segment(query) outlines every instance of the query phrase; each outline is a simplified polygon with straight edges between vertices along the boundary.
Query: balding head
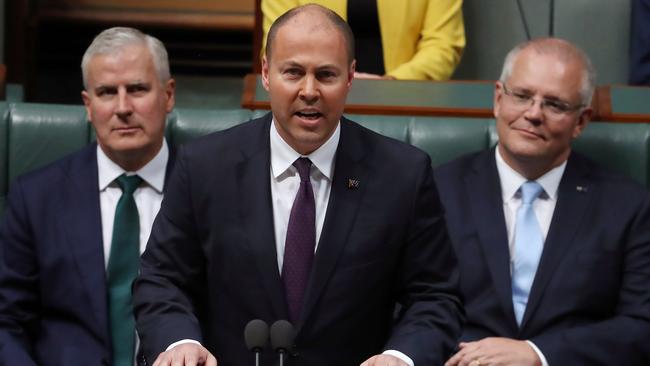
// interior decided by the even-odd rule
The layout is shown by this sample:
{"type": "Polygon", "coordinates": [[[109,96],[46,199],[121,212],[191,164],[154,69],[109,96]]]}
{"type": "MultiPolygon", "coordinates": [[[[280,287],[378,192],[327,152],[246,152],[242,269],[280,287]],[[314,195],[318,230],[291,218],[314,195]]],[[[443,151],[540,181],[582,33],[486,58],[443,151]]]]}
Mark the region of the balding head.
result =
{"type": "Polygon", "coordinates": [[[268,33],[265,52],[266,58],[270,61],[274,42],[278,31],[283,27],[290,24],[303,28],[305,32],[311,32],[323,30],[323,29],[337,31],[341,34],[345,42],[348,59],[349,64],[355,59],[354,50],[354,37],[352,31],[346,21],[333,11],[327,8],[317,4],[308,4],[291,9],[276,19],[272,25],[268,33]]]}
{"type": "Polygon", "coordinates": [[[534,52],[541,55],[551,55],[564,64],[577,63],[582,71],[582,77],[580,93],[582,104],[586,105],[590,105],[593,95],[595,87],[595,71],[589,58],[584,51],[573,44],[565,40],[557,38],[540,38],[521,43],[511,50],[506,56],[499,81],[506,83],[512,73],[514,63],[524,50],[534,52]]]}

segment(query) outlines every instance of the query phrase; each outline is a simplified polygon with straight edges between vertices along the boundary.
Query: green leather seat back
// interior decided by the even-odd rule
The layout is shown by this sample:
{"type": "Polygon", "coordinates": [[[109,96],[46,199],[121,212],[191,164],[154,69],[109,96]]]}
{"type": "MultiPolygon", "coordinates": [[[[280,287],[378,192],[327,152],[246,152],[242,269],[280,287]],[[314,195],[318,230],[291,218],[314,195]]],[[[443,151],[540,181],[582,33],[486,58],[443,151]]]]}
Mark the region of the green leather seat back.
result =
{"type": "Polygon", "coordinates": [[[209,133],[226,129],[236,125],[242,122],[250,120],[252,111],[243,109],[224,110],[177,109],[168,115],[167,128],[167,134],[168,142],[173,146],[177,146],[199,136],[205,135],[209,133]]]}
{"type": "Polygon", "coordinates": [[[470,118],[434,117],[418,117],[414,122],[413,126],[409,132],[410,133],[409,142],[414,145],[427,152],[430,156],[434,167],[449,161],[464,154],[482,150],[489,147],[489,136],[488,132],[489,120],[487,119],[470,118]]]}
{"type": "Polygon", "coordinates": [[[12,182],[17,176],[47,164],[70,153],[82,147],[88,143],[90,136],[90,125],[87,121],[85,109],[80,106],[16,103],[11,105],[9,112],[7,164],[8,182],[12,182]]]}
{"type": "Polygon", "coordinates": [[[650,163],[649,159],[650,135],[650,124],[598,123],[589,123],[581,136],[576,139],[573,144],[574,149],[615,171],[630,177],[647,187],[650,187],[650,163]]]}
{"type": "MultiPolygon", "coordinates": [[[[44,165],[82,147],[95,138],[82,106],[71,106],[18,103],[13,104],[0,103],[0,215],[4,207],[8,185],[19,175],[44,165]]],[[[467,153],[481,150],[494,146],[497,141],[494,119],[440,117],[387,116],[369,115],[349,115],[348,117],[377,132],[419,147],[430,155],[434,167],[467,153]]],[[[650,124],[608,123],[599,122],[590,124],[582,135],[574,143],[574,148],[595,160],[638,181],[646,187],[650,187],[650,124]]],[[[177,109],[168,116],[167,127],[167,137],[170,145],[177,146],[201,135],[229,128],[251,118],[264,115],[267,111],[252,111],[240,109],[228,110],[201,110],[177,109]]]]}
{"type": "Polygon", "coordinates": [[[357,122],[365,127],[383,135],[405,142],[409,142],[408,132],[414,118],[409,116],[397,116],[375,115],[359,115],[349,114],[351,115],[344,115],[351,120],[357,122]]]}

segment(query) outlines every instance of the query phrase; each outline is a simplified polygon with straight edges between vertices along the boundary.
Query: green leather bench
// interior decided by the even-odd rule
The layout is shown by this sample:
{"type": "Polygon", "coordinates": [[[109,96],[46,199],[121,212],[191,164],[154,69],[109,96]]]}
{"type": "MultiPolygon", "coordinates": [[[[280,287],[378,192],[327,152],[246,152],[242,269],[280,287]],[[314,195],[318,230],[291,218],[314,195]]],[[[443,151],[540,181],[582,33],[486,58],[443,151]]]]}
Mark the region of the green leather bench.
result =
{"type": "MultiPolygon", "coordinates": [[[[0,214],[4,209],[6,195],[11,181],[19,175],[48,163],[81,147],[94,139],[94,135],[87,121],[84,109],[80,106],[55,105],[20,103],[0,103],[0,214]]],[[[380,133],[418,146],[430,155],[434,167],[466,153],[492,147],[497,141],[494,120],[474,118],[429,117],[367,115],[347,115],[352,119],[380,133]]],[[[594,122],[589,125],[584,133],[575,143],[575,149],[630,177],[650,188],[650,123],[614,123],[594,122]]],[[[247,120],[263,115],[267,111],[252,111],[243,109],[227,110],[201,110],[177,109],[168,116],[167,138],[170,144],[176,146],[198,136],[230,127],[247,120]]]]}

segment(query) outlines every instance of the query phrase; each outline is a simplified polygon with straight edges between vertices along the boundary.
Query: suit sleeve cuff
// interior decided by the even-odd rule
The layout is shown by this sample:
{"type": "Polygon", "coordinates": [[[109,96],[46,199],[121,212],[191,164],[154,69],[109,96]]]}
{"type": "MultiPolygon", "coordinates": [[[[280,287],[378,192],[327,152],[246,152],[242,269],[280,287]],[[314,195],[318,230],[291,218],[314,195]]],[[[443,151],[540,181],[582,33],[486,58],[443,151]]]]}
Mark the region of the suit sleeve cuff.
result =
{"type": "Polygon", "coordinates": [[[414,363],[410,357],[399,351],[395,350],[387,350],[383,352],[383,354],[388,355],[390,355],[398,358],[406,363],[410,366],[415,366],[414,363]]]}
{"type": "Polygon", "coordinates": [[[530,345],[537,355],[541,362],[542,366],[549,366],[549,365],[545,357],[539,348],[531,341],[527,340],[526,342],[530,345]]]}
{"type": "Polygon", "coordinates": [[[195,340],[189,339],[185,339],[175,342],[168,346],[166,350],[164,351],[168,351],[170,350],[178,345],[189,343],[198,344],[196,345],[201,345],[201,343],[195,340]]]}

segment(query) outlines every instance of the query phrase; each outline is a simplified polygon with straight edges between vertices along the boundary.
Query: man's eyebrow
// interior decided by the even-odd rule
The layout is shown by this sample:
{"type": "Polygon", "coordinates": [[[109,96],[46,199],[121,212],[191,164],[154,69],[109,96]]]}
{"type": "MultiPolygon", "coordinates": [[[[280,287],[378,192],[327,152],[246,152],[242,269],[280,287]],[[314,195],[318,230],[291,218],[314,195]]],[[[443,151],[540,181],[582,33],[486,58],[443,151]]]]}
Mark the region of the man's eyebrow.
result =
{"type": "Polygon", "coordinates": [[[116,89],[118,87],[114,85],[99,85],[93,89],[96,92],[104,91],[112,89],[116,89]]]}
{"type": "Polygon", "coordinates": [[[299,63],[297,61],[289,60],[287,61],[285,61],[280,64],[283,67],[297,67],[302,68],[303,66],[299,63]]]}

